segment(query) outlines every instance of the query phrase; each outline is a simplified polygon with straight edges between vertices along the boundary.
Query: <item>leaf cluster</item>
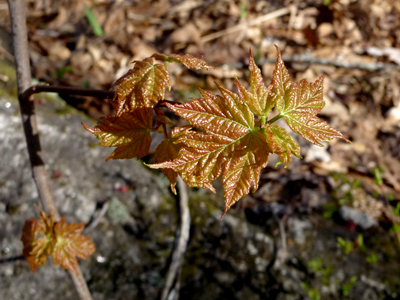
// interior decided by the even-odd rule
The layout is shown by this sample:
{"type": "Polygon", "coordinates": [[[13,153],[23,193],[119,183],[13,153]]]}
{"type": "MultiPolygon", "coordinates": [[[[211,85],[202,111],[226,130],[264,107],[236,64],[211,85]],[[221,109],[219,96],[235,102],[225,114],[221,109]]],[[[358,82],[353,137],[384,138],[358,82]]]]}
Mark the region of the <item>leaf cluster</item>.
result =
{"type": "Polygon", "coordinates": [[[292,159],[292,155],[300,157],[300,147],[285,129],[272,124],[283,117],[290,129],[307,140],[322,147],[321,142],[336,138],[341,138],[349,142],[341,133],[316,116],[321,111],[325,104],[323,97],[323,76],[311,84],[304,79],[298,82],[292,81],[277,46],[278,57],[271,84],[266,86],[251,53],[249,57],[250,83],[250,91],[236,79],[237,94],[217,84],[221,96],[200,89],[202,97],[193,99],[182,104],[163,101],[166,87],[171,87],[170,76],[166,68],[168,62],[177,62],[194,69],[212,69],[204,60],[189,56],[156,54],[141,61],[135,61],[134,67],[113,84],[117,89],[112,103],[116,111],[116,115],[103,118],[95,127],[83,126],[103,142],[99,145],[118,148],[106,159],[140,158],[148,154],[151,141],[151,132],[165,133],[166,138],[157,148],[155,154],[155,163],[148,166],[152,168],[161,168],[170,181],[171,188],[174,194],[177,174],[191,187],[200,187],[214,191],[211,182],[221,176],[226,198],[225,203],[226,209],[224,213],[236,202],[250,192],[250,188],[257,189],[261,170],[267,165],[269,154],[276,153],[287,166],[292,159]],[[168,132],[165,126],[173,126],[172,122],[165,116],[159,106],[165,106],[190,124],[189,126],[176,127],[168,132]],[[274,106],[279,114],[267,119],[274,106]],[[153,127],[152,109],[157,117],[157,125],[153,127]],[[165,64],[155,64],[154,59],[163,61],[165,64]]]}
{"type": "Polygon", "coordinates": [[[27,260],[33,272],[47,261],[47,256],[51,255],[53,259],[54,264],[59,264],[64,268],[76,272],[78,266],[77,257],[83,259],[87,259],[89,255],[93,254],[95,250],[95,246],[90,238],[81,234],[84,229],[85,223],[76,223],[66,224],[64,216],[59,222],[55,222],[51,216],[49,217],[42,211],[40,211],[39,220],[35,219],[30,219],[26,221],[23,228],[21,240],[24,246],[23,251],[23,255],[27,260]]]}

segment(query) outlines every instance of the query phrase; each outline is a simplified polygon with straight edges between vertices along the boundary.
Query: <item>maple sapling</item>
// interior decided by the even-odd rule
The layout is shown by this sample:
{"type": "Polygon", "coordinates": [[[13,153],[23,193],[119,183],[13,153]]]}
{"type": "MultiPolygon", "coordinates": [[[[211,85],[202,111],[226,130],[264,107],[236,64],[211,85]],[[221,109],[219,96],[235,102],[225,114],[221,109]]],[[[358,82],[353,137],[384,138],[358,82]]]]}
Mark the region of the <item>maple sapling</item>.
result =
{"type": "Polygon", "coordinates": [[[177,174],[181,177],[186,184],[192,187],[201,187],[216,192],[211,182],[221,176],[224,189],[226,209],[222,217],[233,204],[250,192],[250,188],[257,189],[261,170],[267,165],[269,154],[276,153],[287,167],[294,155],[300,158],[300,147],[284,128],[272,124],[283,117],[290,129],[307,140],[322,147],[321,142],[336,138],[351,142],[338,131],[316,116],[326,104],[323,98],[323,75],[312,84],[303,79],[298,82],[293,82],[284,64],[278,47],[276,47],[278,56],[271,84],[267,87],[263,82],[260,70],[255,62],[251,52],[249,56],[250,92],[236,79],[237,94],[217,84],[221,96],[200,89],[201,98],[195,98],[183,104],[163,101],[166,87],[171,88],[170,77],[166,67],[169,62],[177,62],[194,69],[212,69],[205,61],[188,55],[170,55],[156,54],[141,61],[135,61],[134,68],[115,82],[113,87],[118,87],[111,102],[116,111],[116,115],[102,118],[95,127],[82,126],[102,141],[100,145],[117,148],[105,159],[141,158],[148,154],[152,139],[151,132],[165,133],[166,138],[155,150],[155,164],[147,165],[151,168],[161,169],[170,181],[171,190],[175,193],[177,174]],[[175,127],[168,133],[166,127],[173,127],[172,122],[162,113],[161,106],[166,107],[185,120],[189,122],[189,126],[175,127]],[[268,120],[268,115],[275,106],[279,114],[268,120]],[[154,128],[152,110],[156,112],[157,120],[154,128]],[[165,64],[154,64],[154,59],[163,61],[165,64]]]}
{"type": "Polygon", "coordinates": [[[42,210],[39,215],[39,221],[32,219],[27,220],[24,225],[21,239],[24,246],[23,251],[23,255],[27,260],[30,267],[33,272],[42,265],[46,263],[48,254],[52,256],[54,264],[59,264],[64,268],[72,271],[77,272],[78,264],[77,258],[87,259],[89,255],[93,254],[95,250],[95,246],[89,237],[80,234],[84,231],[85,223],[78,223],[66,224],[64,216],[59,222],[54,222],[52,215],[48,217],[42,210]]]}

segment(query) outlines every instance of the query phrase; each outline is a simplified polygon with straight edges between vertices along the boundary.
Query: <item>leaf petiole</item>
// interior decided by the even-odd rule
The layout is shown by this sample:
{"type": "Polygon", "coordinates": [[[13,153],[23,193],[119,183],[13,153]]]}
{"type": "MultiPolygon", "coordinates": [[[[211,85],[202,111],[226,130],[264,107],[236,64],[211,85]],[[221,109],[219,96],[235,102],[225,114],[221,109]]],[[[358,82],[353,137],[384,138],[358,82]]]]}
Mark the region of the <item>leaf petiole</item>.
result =
{"type": "Polygon", "coordinates": [[[262,116],[261,118],[262,124],[265,124],[267,121],[267,117],[266,116],[262,116]]]}
{"type": "Polygon", "coordinates": [[[280,114],[276,116],[267,122],[269,124],[271,124],[275,122],[281,118],[285,116],[280,114]]]}

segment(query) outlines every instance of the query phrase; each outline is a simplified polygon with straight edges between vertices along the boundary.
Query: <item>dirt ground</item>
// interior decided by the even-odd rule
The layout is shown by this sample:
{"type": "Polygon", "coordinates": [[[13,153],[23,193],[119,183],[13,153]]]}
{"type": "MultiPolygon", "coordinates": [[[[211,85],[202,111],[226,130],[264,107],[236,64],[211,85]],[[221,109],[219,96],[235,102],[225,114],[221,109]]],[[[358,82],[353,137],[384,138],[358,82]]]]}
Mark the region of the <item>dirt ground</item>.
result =
{"type": "MultiPolygon", "coordinates": [[[[305,78],[311,82],[325,73],[324,97],[326,105],[319,115],[353,142],[333,140],[323,148],[311,146],[309,142],[299,141],[304,159],[295,161],[286,169],[271,162],[263,172],[259,190],[242,201],[234,209],[246,211],[250,223],[264,203],[282,203],[287,205],[281,215],[288,216],[311,211],[332,219],[343,205],[369,216],[377,225],[379,232],[393,236],[398,250],[400,238],[400,1],[380,0],[229,1],[169,0],[142,1],[102,0],[89,1],[61,0],[27,0],[27,19],[33,77],[41,82],[57,85],[109,89],[113,82],[127,72],[133,60],[146,58],[154,53],[187,53],[203,58],[217,69],[209,71],[189,71],[179,66],[171,66],[173,87],[166,98],[176,101],[185,101],[199,95],[197,88],[216,91],[215,81],[235,92],[234,77],[238,77],[243,83],[248,82],[249,73],[247,68],[249,48],[255,53],[257,64],[261,67],[266,84],[270,83],[276,57],[275,45],[279,46],[290,75],[297,80],[305,78]],[[286,191],[290,186],[287,181],[299,183],[296,173],[305,184],[323,184],[331,198],[327,200],[307,196],[307,192],[296,193],[296,184],[292,185],[293,190],[286,191]],[[325,179],[313,182],[315,176],[325,179]]],[[[111,105],[104,99],[71,97],[64,94],[64,100],[96,119],[113,113],[111,105]]],[[[0,57],[13,61],[10,36],[10,23],[7,4],[0,3],[0,57]]],[[[341,214],[340,225],[350,231],[363,232],[363,225],[352,217],[346,218],[341,214]]],[[[0,80],[6,82],[4,75],[0,80]]]]}

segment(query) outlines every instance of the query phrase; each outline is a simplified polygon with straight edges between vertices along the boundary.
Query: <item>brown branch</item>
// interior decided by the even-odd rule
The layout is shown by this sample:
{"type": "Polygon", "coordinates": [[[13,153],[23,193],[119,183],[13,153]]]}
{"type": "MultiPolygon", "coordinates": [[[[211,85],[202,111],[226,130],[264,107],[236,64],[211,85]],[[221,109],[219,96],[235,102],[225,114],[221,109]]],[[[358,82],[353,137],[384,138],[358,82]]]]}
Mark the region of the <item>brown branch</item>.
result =
{"type": "MultiPolygon", "coordinates": [[[[24,0],[8,0],[9,10],[10,14],[13,40],[13,45],[17,79],[18,91],[18,96],[20,105],[23,124],[32,171],[32,174],[36,184],[42,204],[46,213],[53,216],[56,221],[60,220],[60,216],[56,207],[49,183],[47,171],[46,171],[39,138],[39,134],[34,107],[34,103],[27,98],[22,97],[23,93],[31,87],[31,76],[27,35],[25,4],[24,0]]],[[[81,300],[92,300],[92,298],[83,276],[78,265],[77,274],[72,271],[69,272],[73,280],[76,289],[79,295],[81,300]]]]}
{"type": "Polygon", "coordinates": [[[36,93],[47,92],[52,92],[61,94],[63,93],[72,95],[89,96],[97,97],[102,98],[113,98],[115,93],[114,91],[102,90],[90,89],[74,87],[64,86],[58,86],[40,85],[41,84],[32,86],[25,90],[21,96],[23,99],[27,99],[32,95],[36,93]]]}
{"type": "MultiPolygon", "coordinates": [[[[38,85],[31,86],[22,93],[21,98],[25,100],[34,94],[39,93],[46,92],[50,92],[62,94],[76,95],[85,96],[90,96],[94,97],[111,99],[114,98],[115,92],[113,91],[82,88],[65,86],[54,86],[38,84],[38,85]]],[[[164,99],[159,102],[155,107],[167,107],[166,103],[173,104],[180,104],[180,102],[169,100],[164,99]]]]}

